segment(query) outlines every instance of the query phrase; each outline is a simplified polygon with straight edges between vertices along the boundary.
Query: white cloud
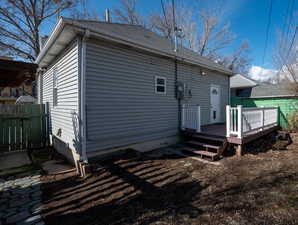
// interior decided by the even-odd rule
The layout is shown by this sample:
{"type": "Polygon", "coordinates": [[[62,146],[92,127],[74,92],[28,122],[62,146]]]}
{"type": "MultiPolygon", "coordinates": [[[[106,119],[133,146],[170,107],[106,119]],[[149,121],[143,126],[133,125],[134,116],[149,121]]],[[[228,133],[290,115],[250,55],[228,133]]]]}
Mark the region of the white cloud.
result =
{"type": "Polygon", "coordinates": [[[249,77],[255,80],[262,82],[271,80],[276,78],[276,76],[278,72],[277,70],[269,69],[264,68],[259,66],[252,66],[249,71],[249,77]]]}

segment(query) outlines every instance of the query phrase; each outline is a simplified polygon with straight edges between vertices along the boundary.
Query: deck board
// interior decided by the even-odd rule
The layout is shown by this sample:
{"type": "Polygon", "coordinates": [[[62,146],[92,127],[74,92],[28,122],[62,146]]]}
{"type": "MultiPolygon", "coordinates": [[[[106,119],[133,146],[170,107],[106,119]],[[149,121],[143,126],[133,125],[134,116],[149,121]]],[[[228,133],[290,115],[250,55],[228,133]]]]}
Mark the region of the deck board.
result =
{"type": "MultiPolygon", "coordinates": [[[[271,126],[273,127],[268,127],[268,128],[262,131],[254,131],[250,133],[243,135],[245,136],[241,139],[233,136],[228,138],[227,139],[229,143],[238,144],[245,144],[254,140],[270,133],[274,131],[279,129],[279,126],[271,126]]],[[[222,123],[224,124],[217,124],[205,125],[201,127],[201,134],[213,135],[220,136],[225,138],[226,136],[226,124],[222,123]]]]}

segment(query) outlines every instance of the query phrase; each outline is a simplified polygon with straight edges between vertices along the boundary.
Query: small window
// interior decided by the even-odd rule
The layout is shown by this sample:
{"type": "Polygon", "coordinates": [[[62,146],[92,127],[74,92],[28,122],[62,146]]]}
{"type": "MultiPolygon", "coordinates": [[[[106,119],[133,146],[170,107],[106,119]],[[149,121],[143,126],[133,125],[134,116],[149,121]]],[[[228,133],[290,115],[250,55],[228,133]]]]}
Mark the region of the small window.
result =
{"type": "Polygon", "coordinates": [[[156,76],[155,79],[155,93],[160,94],[166,94],[166,78],[164,77],[156,76]]]}
{"type": "Polygon", "coordinates": [[[212,92],[213,95],[218,95],[218,91],[215,89],[213,89],[212,92]]]}
{"type": "Polygon", "coordinates": [[[58,104],[58,73],[56,68],[54,68],[53,71],[53,106],[57,106],[58,104]]]}

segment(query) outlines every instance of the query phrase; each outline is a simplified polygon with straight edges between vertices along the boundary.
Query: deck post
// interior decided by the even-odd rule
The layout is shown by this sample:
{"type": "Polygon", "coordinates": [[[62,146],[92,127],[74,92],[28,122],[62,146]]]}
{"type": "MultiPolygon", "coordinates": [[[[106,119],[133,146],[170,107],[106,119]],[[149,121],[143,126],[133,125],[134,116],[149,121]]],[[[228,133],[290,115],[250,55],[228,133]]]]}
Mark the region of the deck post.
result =
{"type": "Polygon", "coordinates": [[[242,156],[243,147],[245,147],[241,144],[239,144],[238,146],[237,144],[236,151],[236,156],[240,157],[241,156],[242,156]]]}
{"type": "Polygon", "coordinates": [[[279,107],[276,107],[276,126],[280,125],[279,124],[279,107]]]}
{"type": "Polygon", "coordinates": [[[197,127],[196,131],[199,132],[201,132],[201,128],[200,113],[200,106],[197,106],[197,127]]]}
{"type": "Polygon", "coordinates": [[[264,128],[265,121],[265,117],[264,106],[259,107],[262,109],[261,114],[261,121],[262,125],[261,130],[265,129],[264,128]]]}
{"type": "Polygon", "coordinates": [[[231,118],[230,105],[226,105],[226,137],[230,137],[230,130],[231,118]]]}
{"type": "Polygon", "coordinates": [[[238,133],[237,137],[241,139],[242,137],[242,131],[243,133],[242,128],[242,105],[238,105],[237,108],[237,126],[238,130],[237,128],[238,133]]]}

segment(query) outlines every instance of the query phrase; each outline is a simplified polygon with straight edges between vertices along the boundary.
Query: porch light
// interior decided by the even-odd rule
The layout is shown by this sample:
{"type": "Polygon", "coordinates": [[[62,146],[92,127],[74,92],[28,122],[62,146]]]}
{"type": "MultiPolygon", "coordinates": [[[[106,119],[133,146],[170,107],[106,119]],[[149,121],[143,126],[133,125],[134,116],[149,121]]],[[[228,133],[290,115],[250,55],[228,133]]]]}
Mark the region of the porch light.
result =
{"type": "Polygon", "coordinates": [[[204,76],[208,75],[207,74],[205,71],[201,70],[200,71],[200,75],[204,76]]]}

